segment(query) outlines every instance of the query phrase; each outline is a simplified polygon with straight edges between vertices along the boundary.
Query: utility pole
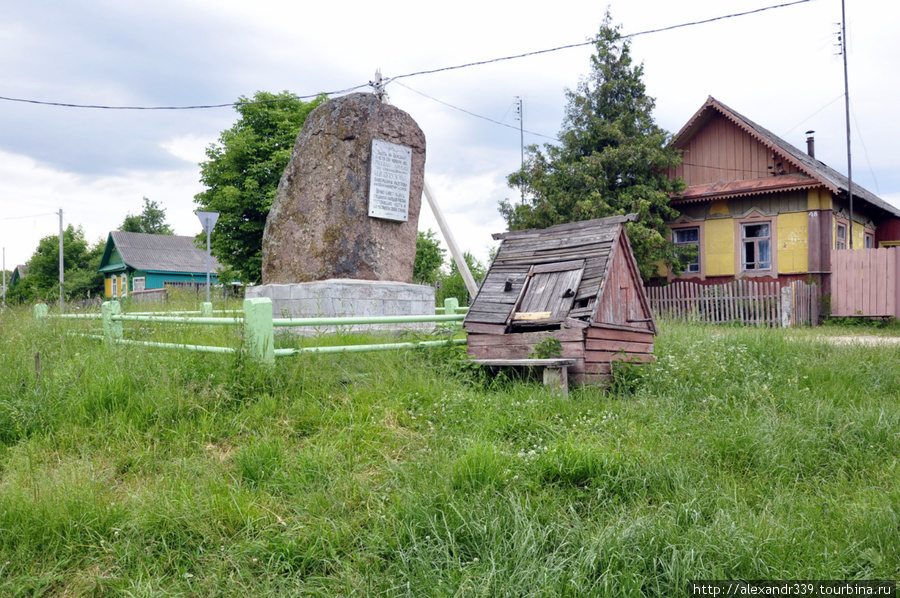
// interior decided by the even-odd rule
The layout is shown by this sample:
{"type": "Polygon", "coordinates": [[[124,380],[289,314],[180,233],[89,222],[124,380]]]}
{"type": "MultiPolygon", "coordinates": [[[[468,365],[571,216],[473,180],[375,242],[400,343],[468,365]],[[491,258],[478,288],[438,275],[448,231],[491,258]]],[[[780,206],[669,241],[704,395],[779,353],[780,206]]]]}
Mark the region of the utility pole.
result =
{"type": "Polygon", "coordinates": [[[846,139],[847,149],[848,177],[849,219],[849,248],[853,250],[853,227],[854,211],[852,175],[851,146],[851,136],[849,108],[849,88],[848,81],[847,48],[846,21],[845,10],[845,0],[841,0],[842,11],[841,34],[841,49],[843,57],[845,100],[846,139]]]}
{"type": "MultiPolygon", "coordinates": [[[[520,124],[520,144],[521,164],[521,168],[524,174],[525,163],[524,160],[524,131],[523,127],[524,121],[523,106],[523,102],[520,96],[516,96],[517,102],[517,111],[520,124]]],[[[520,186],[521,200],[524,204],[524,181],[520,186]]]]}
{"type": "Polygon", "coordinates": [[[61,207],[58,213],[59,215],[59,309],[60,313],[64,313],[64,293],[63,289],[64,283],[64,263],[63,252],[64,248],[63,243],[63,211],[61,207]]]}

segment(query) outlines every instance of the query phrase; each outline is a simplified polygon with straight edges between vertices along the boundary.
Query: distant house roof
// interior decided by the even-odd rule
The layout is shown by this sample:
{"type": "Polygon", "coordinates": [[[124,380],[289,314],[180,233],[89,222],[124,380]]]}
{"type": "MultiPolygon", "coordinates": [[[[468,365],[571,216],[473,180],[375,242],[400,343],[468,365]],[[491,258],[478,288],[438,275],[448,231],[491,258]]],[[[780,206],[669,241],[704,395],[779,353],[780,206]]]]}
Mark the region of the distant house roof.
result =
{"type": "Polygon", "coordinates": [[[28,265],[19,264],[14,269],[11,277],[10,286],[17,285],[18,281],[22,279],[26,276],[28,269],[28,265]]]}
{"type": "MultiPolygon", "coordinates": [[[[109,263],[114,249],[118,251],[121,261],[132,269],[152,272],[206,273],[207,264],[206,252],[195,245],[194,237],[113,231],[109,235],[99,269],[102,272],[120,269],[122,265],[109,263]]],[[[211,257],[210,268],[214,271],[220,267],[215,257],[211,257]]]]}
{"type": "MultiPolygon", "coordinates": [[[[710,96],[704,104],[674,137],[672,144],[677,147],[682,147],[701,130],[706,123],[719,113],[764,146],[781,155],[809,178],[797,175],[702,185],[688,188],[682,196],[681,201],[698,201],[713,195],[721,198],[741,194],[774,192],[786,187],[801,188],[821,185],[836,195],[848,195],[850,186],[848,178],[827,165],[782,139],[767,129],[759,125],[710,96]]],[[[883,200],[868,190],[854,183],[852,189],[854,198],[860,198],[872,205],[895,216],[900,216],[900,209],[883,200]]]]}

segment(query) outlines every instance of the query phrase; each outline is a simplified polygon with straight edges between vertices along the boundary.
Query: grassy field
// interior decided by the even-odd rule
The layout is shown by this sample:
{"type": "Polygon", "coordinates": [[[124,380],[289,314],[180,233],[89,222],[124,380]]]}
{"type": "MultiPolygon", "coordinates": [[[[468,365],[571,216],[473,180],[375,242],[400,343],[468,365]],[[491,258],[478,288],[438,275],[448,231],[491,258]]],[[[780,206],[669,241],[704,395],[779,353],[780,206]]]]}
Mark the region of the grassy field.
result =
{"type": "MultiPolygon", "coordinates": [[[[237,357],[105,345],[65,333],[84,324],[49,321],[39,325],[23,310],[0,313],[0,596],[190,596],[685,596],[688,579],[900,579],[900,348],[829,344],[822,339],[834,330],[763,330],[664,323],[656,345],[657,363],[637,371],[622,371],[613,390],[576,389],[567,399],[552,395],[534,382],[493,379],[459,366],[453,349],[280,359],[272,370],[237,357]]],[[[234,329],[194,330],[178,331],[178,338],[235,345],[234,329]]],[[[171,333],[145,326],[137,335],[168,341],[171,333]]]]}

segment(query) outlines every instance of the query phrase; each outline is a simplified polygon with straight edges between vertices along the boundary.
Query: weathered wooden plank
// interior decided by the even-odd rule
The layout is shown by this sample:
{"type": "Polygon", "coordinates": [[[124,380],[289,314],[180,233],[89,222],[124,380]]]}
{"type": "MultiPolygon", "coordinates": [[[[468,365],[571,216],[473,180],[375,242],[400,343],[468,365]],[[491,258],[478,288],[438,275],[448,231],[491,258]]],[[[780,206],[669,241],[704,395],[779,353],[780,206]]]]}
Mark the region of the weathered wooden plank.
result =
{"type": "MultiPolygon", "coordinates": [[[[468,355],[484,359],[528,359],[534,352],[534,345],[530,344],[505,344],[501,345],[467,345],[467,352],[468,355]]],[[[561,348],[559,358],[576,359],[584,357],[584,348],[582,344],[578,343],[561,343],[561,348]]]]}
{"type": "Polygon", "coordinates": [[[649,363],[655,361],[655,355],[644,353],[620,353],[596,351],[585,351],[585,363],[611,363],[613,360],[643,363],[649,363]]]}
{"type": "Polygon", "coordinates": [[[556,358],[538,358],[534,359],[473,359],[472,362],[482,365],[501,367],[531,367],[554,368],[568,367],[574,364],[576,360],[572,359],[556,358]]]}
{"type": "Polygon", "coordinates": [[[637,342],[615,341],[590,338],[586,340],[586,349],[597,351],[608,351],[612,352],[621,351],[639,353],[653,353],[653,343],[637,342]]]}
{"type": "Polygon", "coordinates": [[[537,266],[533,270],[533,274],[557,272],[561,272],[571,270],[583,269],[585,263],[583,259],[579,260],[575,260],[537,266]]]}
{"type": "Polygon", "coordinates": [[[615,341],[654,343],[654,337],[651,333],[647,332],[627,331],[603,328],[594,326],[588,329],[587,334],[587,338],[591,339],[615,341]]]}
{"type": "Polygon", "coordinates": [[[583,334],[581,330],[577,329],[558,329],[560,330],[517,333],[501,334],[490,334],[470,335],[467,340],[468,344],[473,345],[521,344],[527,344],[534,345],[548,338],[555,338],[561,342],[583,342],[583,334]]]}
{"type": "Polygon", "coordinates": [[[511,312],[511,308],[509,304],[505,303],[494,303],[478,301],[472,305],[466,315],[466,319],[471,319],[472,314],[493,314],[504,315],[506,318],[511,312]]]}
{"type": "Polygon", "coordinates": [[[493,304],[498,304],[513,305],[519,293],[487,293],[481,290],[478,297],[478,303],[493,304]]]}
{"type": "Polygon", "coordinates": [[[526,321],[549,320],[552,315],[552,311],[547,311],[543,312],[515,312],[512,316],[512,321],[526,321]]]}
{"type": "Polygon", "coordinates": [[[476,335],[485,334],[503,334],[506,329],[505,323],[501,325],[478,322],[464,322],[464,328],[469,334],[467,342],[476,335]]]}
{"type": "Polygon", "coordinates": [[[575,329],[579,331],[579,333],[583,335],[582,331],[590,326],[586,321],[570,317],[566,318],[563,324],[564,329],[567,328],[575,329]]]}
{"type": "Polygon", "coordinates": [[[509,310],[505,313],[479,312],[470,311],[466,315],[464,322],[467,325],[475,322],[489,324],[501,324],[506,325],[509,314],[509,310]]]}
{"type": "Polygon", "coordinates": [[[585,362],[585,375],[596,375],[600,374],[605,375],[609,375],[611,372],[611,365],[608,363],[591,363],[585,362]]]}
{"type": "Polygon", "coordinates": [[[655,334],[648,328],[646,323],[631,325],[623,325],[613,324],[606,322],[598,322],[592,325],[612,330],[618,330],[634,332],[642,332],[651,334],[655,334]]]}

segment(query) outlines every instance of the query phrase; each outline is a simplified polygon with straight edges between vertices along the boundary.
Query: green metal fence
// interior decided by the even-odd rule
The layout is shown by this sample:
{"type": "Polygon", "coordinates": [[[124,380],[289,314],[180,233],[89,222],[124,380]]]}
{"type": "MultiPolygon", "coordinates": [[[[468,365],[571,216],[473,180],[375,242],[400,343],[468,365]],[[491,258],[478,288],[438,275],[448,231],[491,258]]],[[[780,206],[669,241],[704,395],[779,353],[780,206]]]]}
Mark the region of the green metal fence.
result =
{"type": "MultiPolygon", "coordinates": [[[[77,319],[100,320],[102,324],[102,335],[90,334],[86,336],[103,340],[111,345],[123,344],[221,354],[233,354],[241,349],[236,348],[133,340],[124,338],[124,322],[147,322],[242,328],[244,333],[244,350],[251,357],[263,363],[274,363],[275,358],[310,353],[345,353],[419,348],[466,343],[465,339],[452,339],[448,341],[430,341],[275,349],[275,327],[306,327],[425,323],[429,322],[442,323],[462,322],[467,308],[460,308],[457,299],[446,298],[442,314],[405,316],[343,317],[273,318],[272,301],[268,298],[244,299],[242,311],[233,312],[231,317],[214,317],[211,304],[205,302],[197,312],[179,312],[178,316],[161,312],[121,313],[121,305],[115,301],[103,302],[100,314],[57,314],[51,317],[62,319],[77,319]]],[[[34,319],[50,317],[47,305],[39,304],[34,307],[34,319]]]]}

